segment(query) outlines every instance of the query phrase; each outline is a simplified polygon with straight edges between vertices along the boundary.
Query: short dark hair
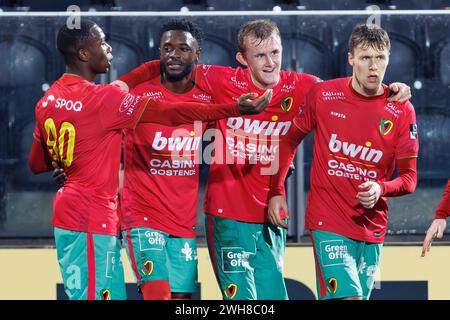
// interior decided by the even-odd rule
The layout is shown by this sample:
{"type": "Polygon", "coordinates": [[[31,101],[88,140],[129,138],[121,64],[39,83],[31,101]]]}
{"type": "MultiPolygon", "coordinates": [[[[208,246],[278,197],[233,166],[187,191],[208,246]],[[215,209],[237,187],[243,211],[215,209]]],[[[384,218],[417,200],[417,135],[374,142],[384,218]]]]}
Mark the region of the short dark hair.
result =
{"type": "Polygon", "coordinates": [[[77,55],[79,50],[85,46],[87,40],[89,40],[92,36],[91,30],[96,24],[95,22],[88,20],[82,19],[80,22],[80,28],[69,29],[66,23],[60,29],[57,36],[57,48],[64,58],[66,64],[70,64],[73,60],[72,59],[77,55]]]}
{"type": "Polygon", "coordinates": [[[160,30],[159,35],[159,40],[161,41],[163,34],[168,31],[175,30],[179,30],[191,33],[191,34],[196,40],[200,48],[205,35],[198,25],[186,19],[182,19],[180,20],[169,20],[167,23],[163,24],[160,30]]]}
{"type": "Polygon", "coordinates": [[[354,54],[354,49],[360,46],[363,48],[371,47],[380,51],[385,49],[390,50],[390,42],[389,37],[386,31],[379,26],[375,24],[358,24],[353,30],[350,36],[348,44],[350,53],[354,54]]]}
{"type": "Polygon", "coordinates": [[[274,21],[267,19],[261,19],[257,20],[250,21],[244,24],[240,29],[237,36],[237,44],[239,52],[244,53],[246,50],[245,41],[245,37],[252,36],[261,41],[268,39],[273,33],[278,34],[276,35],[281,36],[277,25],[274,21]]]}

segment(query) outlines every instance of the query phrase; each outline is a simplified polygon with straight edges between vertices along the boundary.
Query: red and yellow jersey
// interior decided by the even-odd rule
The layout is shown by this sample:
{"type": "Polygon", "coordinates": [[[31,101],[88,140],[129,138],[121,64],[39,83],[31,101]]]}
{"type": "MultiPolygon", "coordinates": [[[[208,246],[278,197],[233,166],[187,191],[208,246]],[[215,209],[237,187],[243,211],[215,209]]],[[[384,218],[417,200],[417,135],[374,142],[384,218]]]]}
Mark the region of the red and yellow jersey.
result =
{"type": "MultiPolygon", "coordinates": [[[[133,130],[128,130],[125,136],[124,149],[124,182],[121,202],[122,212],[122,230],[137,227],[147,227],[166,232],[177,237],[190,238],[195,237],[195,230],[199,184],[199,166],[202,147],[202,135],[206,125],[201,122],[173,127],[151,123],[140,124],[133,130]]],[[[184,94],[173,93],[164,87],[160,82],[160,76],[134,88],[131,93],[151,98],[157,101],[174,102],[191,102],[212,103],[212,97],[196,87],[184,94]]]]}
{"type": "Polygon", "coordinates": [[[440,203],[438,207],[435,212],[435,219],[446,219],[449,215],[450,217],[450,179],[449,179],[440,203]]]}
{"type": "Polygon", "coordinates": [[[36,123],[34,133],[35,139],[45,144],[51,157],[62,166],[68,177],[63,188],[58,190],[54,200],[54,210],[52,224],[57,227],[76,231],[115,235],[118,233],[117,195],[118,189],[118,174],[121,150],[121,129],[134,127],[148,100],[125,93],[115,86],[109,85],[97,85],[78,76],[65,74],[52,85],[41,100],[37,104],[35,111],[36,123]]]}
{"type": "MultiPolygon", "coordinates": [[[[318,81],[316,77],[306,74],[298,74],[294,72],[281,71],[279,83],[273,88],[273,97],[269,106],[259,115],[235,117],[217,121],[216,126],[217,134],[214,142],[213,157],[210,169],[204,203],[204,211],[210,214],[240,221],[259,223],[266,221],[267,202],[270,185],[270,173],[278,163],[276,159],[279,143],[292,127],[292,121],[311,86],[318,81]]],[[[203,65],[199,65],[197,73],[196,81],[200,88],[212,95],[216,103],[234,102],[243,93],[255,92],[261,95],[265,90],[257,89],[250,78],[250,73],[248,69],[203,65]]]]}
{"type": "Polygon", "coordinates": [[[368,98],[357,93],[351,86],[351,78],[341,78],[320,83],[314,86],[306,98],[305,106],[294,120],[294,125],[306,133],[315,130],[313,157],[311,173],[311,189],[308,196],[306,215],[306,228],[334,232],[356,240],[378,243],[383,242],[386,233],[388,209],[386,197],[381,197],[373,209],[365,209],[356,198],[356,194],[362,190],[357,187],[365,181],[388,181],[393,173],[396,159],[418,156],[418,141],[415,111],[410,102],[400,103],[387,102],[388,90],[385,86],[384,94],[368,98]]]}

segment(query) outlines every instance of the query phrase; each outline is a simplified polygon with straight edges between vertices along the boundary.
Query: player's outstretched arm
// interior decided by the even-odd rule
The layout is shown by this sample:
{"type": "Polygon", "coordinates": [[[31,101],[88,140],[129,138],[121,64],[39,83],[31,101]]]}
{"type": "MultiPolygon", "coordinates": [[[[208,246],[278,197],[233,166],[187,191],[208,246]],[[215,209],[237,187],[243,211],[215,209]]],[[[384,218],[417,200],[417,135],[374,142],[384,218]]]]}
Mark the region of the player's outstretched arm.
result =
{"type": "Polygon", "coordinates": [[[149,123],[147,122],[158,123],[170,126],[176,126],[187,123],[192,123],[196,121],[214,121],[230,117],[235,117],[243,115],[257,114],[261,112],[266,108],[270,101],[272,96],[272,90],[267,90],[263,95],[259,97],[255,94],[251,93],[242,95],[235,104],[207,104],[192,102],[186,102],[170,103],[158,101],[150,99],[147,107],[140,118],[140,122],[149,123]]]}
{"type": "Polygon", "coordinates": [[[281,218],[281,210],[284,211],[286,218],[289,218],[289,213],[285,197],[284,182],[295,154],[298,146],[307,134],[302,131],[295,125],[280,142],[277,157],[275,161],[278,161],[278,166],[271,166],[276,171],[271,174],[268,209],[268,220],[275,225],[287,229],[287,225],[281,218]]]}
{"type": "Polygon", "coordinates": [[[423,242],[422,251],[421,256],[424,257],[430,250],[432,242],[435,238],[442,239],[443,235],[444,230],[445,231],[447,223],[446,224],[446,219],[434,219],[427,231],[426,235],[423,242]]]}
{"type": "Polygon", "coordinates": [[[433,239],[437,238],[440,239],[443,237],[443,232],[445,231],[447,223],[446,224],[446,219],[450,214],[450,179],[449,179],[445,190],[439,205],[435,212],[435,217],[427,232],[423,244],[421,257],[422,256],[423,258],[426,254],[426,252],[429,252],[433,239]]]}
{"type": "Polygon", "coordinates": [[[251,93],[243,94],[237,99],[238,107],[239,111],[241,115],[247,115],[258,114],[262,112],[266,108],[270,102],[272,98],[273,93],[272,89],[268,89],[261,97],[256,93],[251,93]]]}
{"type": "Polygon", "coordinates": [[[393,102],[404,102],[412,97],[411,92],[411,90],[409,86],[403,83],[399,82],[394,82],[389,85],[389,89],[396,93],[392,96],[388,98],[388,101],[393,102]]]}
{"type": "Polygon", "coordinates": [[[160,60],[153,60],[145,63],[141,65],[127,73],[121,76],[116,80],[111,83],[117,85],[124,91],[128,92],[130,88],[132,88],[138,85],[143,82],[147,81],[156,77],[160,74],[160,60]]]}

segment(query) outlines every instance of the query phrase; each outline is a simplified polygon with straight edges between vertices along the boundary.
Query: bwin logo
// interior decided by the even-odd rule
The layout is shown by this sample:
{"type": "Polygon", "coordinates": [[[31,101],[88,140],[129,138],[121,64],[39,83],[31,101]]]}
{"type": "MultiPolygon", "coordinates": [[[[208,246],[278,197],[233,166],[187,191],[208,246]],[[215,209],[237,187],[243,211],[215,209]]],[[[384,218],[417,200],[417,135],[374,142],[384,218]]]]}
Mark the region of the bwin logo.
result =
{"type": "Polygon", "coordinates": [[[189,151],[194,151],[199,149],[201,143],[202,137],[168,137],[170,138],[163,137],[162,132],[157,131],[155,135],[152,145],[152,149],[160,151],[167,147],[169,151],[182,151],[180,150],[189,151]]]}
{"type": "Polygon", "coordinates": [[[337,134],[332,134],[331,138],[329,142],[329,150],[334,153],[342,152],[344,155],[349,156],[353,158],[359,157],[359,159],[372,162],[377,163],[379,162],[383,155],[383,151],[370,148],[371,144],[370,142],[366,142],[366,146],[357,145],[352,143],[352,144],[347,142],[343,142],[337,139],[337,134]]]}
{"type": "Polygon", "coordinates": [[[240,117],[235,117],[227,119],[227,126],[232,129],[237,130],[243,130],[245,133],[258,135],[260,134],[268,136],[271,135],[285,135],[288,131],[291,125],[291,121],[284,122],[268,121],[264,121],[248,119],[244,119],[240,117]]]}

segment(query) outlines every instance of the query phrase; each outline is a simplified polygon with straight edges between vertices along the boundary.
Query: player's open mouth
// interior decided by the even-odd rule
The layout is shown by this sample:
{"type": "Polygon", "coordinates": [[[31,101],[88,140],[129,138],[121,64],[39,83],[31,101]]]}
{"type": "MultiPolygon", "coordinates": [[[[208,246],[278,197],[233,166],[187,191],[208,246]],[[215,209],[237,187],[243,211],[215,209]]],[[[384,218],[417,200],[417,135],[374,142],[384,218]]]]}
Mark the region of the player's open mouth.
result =
{"type": "Polygon", "coordinates": [[[378,76],[376,75],[371,75],[368,77],[370,83],[371,82],[376,82],[378,80],[378,76]]]}
{"type": "Polygon", "coordinates": [[[183,64],[178,62],[171,62],[173,63],[168,63],[167,66],[169,70],[180,70],[183,66],[183,64]]]}

